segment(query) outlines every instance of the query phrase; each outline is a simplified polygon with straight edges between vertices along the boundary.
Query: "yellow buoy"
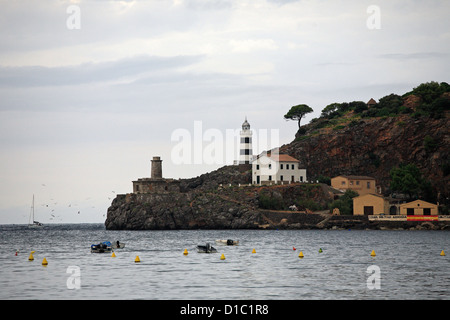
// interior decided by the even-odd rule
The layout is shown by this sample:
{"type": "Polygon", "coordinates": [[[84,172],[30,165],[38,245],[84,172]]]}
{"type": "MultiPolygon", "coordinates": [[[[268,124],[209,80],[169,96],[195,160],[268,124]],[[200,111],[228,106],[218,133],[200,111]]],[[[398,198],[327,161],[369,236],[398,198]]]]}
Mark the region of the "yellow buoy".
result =
{"type": "Polygon", "coordinates": [[[139,256],[136,256],[135,261],[135,263],[139,263],[140,261],[140,260],[139,256]]]}
{"type": "Polygon", "coordinates": [[[225,257],[223,253],[220,258],[220,260],[225,260],[225,257]]]}
{"type": "Polygon", "coordinates": [[[115,253],[113,251],[111,257],[116,257],[115,253]]]}
{"type": "Polygon", "coordinates": [[[45,266],[49,265],[48,264],[48,263],[45,257],[44,258],[42,262],[42,265],[45,266]]]}
{"type": "Polygon", "coordinates": [[[302,252],[303,251],[300,251],[299,256],[299,258],[303,258],[304,256],[302,252]]]}
{"type": "Polygon", "coordinates": [[[440,256],[445,256],[444,250],[442,250],[440,254],[440,256]]]}
{"type": "Polygon", "coordinates": [[[183,253],[185,256],[188,255],[188,252],[186,248],[183,253]]]}
{"type": "Polygon", "coordinates": [[[252,253],[256,253],[256,251],[253,247],[252,253]]]}
{"type": "Polygon", "coordinates": [[[371,256],[375,257],[373,256],[376,256],[374,249],[373,251],[372,249],[371,256]]]}
{"type": "Polygon", "coordinates": [[[31,251],[31,252],[28,259],[29,261],[33,261],[34,260],[33,253],[36,251],[31,251]]]}

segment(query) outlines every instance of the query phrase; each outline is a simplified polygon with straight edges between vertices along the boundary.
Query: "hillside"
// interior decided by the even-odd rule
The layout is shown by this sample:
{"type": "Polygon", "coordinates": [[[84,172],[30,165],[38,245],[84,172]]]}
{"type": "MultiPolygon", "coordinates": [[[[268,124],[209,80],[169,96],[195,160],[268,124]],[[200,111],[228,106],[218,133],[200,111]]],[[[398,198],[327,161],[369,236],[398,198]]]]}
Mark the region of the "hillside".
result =
{"type": "MultiPolygon", "coordinates": [[[[375,177],[383,193],[391,195],[391,170],[403,164],[413,165],[423,177],[422,182],[427,185],[427,200],[444,204],[443,209],[448,211],[450,195],[449,129],[450,125],[450,85],[443,83],[429,83],[420,86],[402,96],[391,94],[368,106],[365,102],[335,103],[327,106],[320,117],[299,128],[294,141],[280,148],[280,152],[288,154],[298,159],[307,170],[308,180],[324,180],[339,175],[362,175],[375,177]]],[[[415,221],[399,222],[369,221],[367,216],[332,216],[326,213],[335,196],[328,186],[322,183],[306,183],[266,186],[251,185],[251,165],[241,165],[224,167],[197,177],[179,180],[180,190],[136,194],[117,195],[108,209],[105,225],[108,230],[177,229],[329,229],[335,228],[368,229],[393,228],[399,229],[424,228],[448,229],[448,223],[423,225],[415,221]],[[294,203],[300,211],[295,213],[287,209],[294,203]]]]}
{"type": "Polygon", "coordinates": [[[298,130],[294,141],[280,148],[280,153],[286,153],[300,160],[308,171],[308,178],[316,180],[321,176],[331,177],[344,174],[374,176],[385,194],[390,194],[390,170],[402,164],[413,164],[419,169],[425,179],[431,183],[434,200],[449,205],[450,189],[449,131],[450,125],[450,85],[442,84],[431,83],[433,88],[425,91],[428,84],[424,84],[401,96],[394,94],[381,98],[377,104],[369,106],[361,102],[355,102],[329,105],[323,110],[320,118],[315,119],[298,130]]]}

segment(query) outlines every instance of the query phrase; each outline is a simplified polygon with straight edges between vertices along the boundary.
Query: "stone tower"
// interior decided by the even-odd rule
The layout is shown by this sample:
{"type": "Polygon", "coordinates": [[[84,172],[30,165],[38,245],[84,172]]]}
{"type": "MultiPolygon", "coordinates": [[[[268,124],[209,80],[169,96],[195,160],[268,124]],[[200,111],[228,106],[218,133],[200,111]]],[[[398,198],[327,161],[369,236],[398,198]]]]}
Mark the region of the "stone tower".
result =
{"type": "Polygon", "coordinates": [[[162,179],[162,161],[159,156],[154,156],[152,160],[151,161],[151,179],[162,179]]]}
{"type": "Polygon", "coordinates": [[[240,132],[240,147],[239,164],[249,164],[252,159],[252,132],[250,129],[250,125],[247,121],[246,117],[245,120],[243,124],[242,125],[242,129],[240,132]]]}

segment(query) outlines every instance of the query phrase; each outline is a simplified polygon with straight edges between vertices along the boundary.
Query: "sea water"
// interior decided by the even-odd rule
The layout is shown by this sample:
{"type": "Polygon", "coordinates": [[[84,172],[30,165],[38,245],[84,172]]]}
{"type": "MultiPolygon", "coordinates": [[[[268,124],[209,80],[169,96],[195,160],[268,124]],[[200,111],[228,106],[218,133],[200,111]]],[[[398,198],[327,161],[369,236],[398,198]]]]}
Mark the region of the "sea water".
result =
{"type": "Polygon", "coordinates": [[[167,231],[107,231],[102,224],[65,224],[61,225],[47,225],[40,229],[30,229],[22,225],[0,225],[0,299],[70,299],[90,300],[95,299],[240,300],[359,299],[363,300],[396,299],[450,299],[450,237],[448,231],[302,230],[189,230],[167,231]],[[90,246],[104,241],[118,241],[125,243],[125,248],[114,250],[115,257],[110,253],[90,253],[90,246]],[[217,249],[217,253],[206,254],[197,252],[196,247],[208,242],[217,249]],[[215,239],[228,239],[239,240],[239,246],[229,246],[216,243],[215,239]],[[47,266],[41,265],[44,258],[49,262],[47,266]],[[27,260],[33,250],[33,261],[27,260]],[[440,256],[442,249],[448,255],[440,256]],[[134,262],[138,255],[140,263],[134,262]],[[189,254],[182,254],[186,248],[189,254]],[[304,258],[298,258],[301,251],[304,258]],[[371,257],[372,249],[376,255],[371,257]],[[226,259],[221,260],[222,253],[226,259]]]}

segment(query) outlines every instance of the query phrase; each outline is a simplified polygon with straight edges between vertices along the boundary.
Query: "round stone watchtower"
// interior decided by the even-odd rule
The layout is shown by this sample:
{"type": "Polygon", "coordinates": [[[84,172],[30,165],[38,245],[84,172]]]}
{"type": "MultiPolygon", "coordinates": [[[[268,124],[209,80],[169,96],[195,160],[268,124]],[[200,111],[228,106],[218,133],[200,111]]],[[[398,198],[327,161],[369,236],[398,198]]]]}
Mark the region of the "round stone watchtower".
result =
{"type": "Polygon", "coordinates": [[[159,156],[154,156],[152,160],[151,161],[151,179],[162,179],[162,161],[159,156]]]}

